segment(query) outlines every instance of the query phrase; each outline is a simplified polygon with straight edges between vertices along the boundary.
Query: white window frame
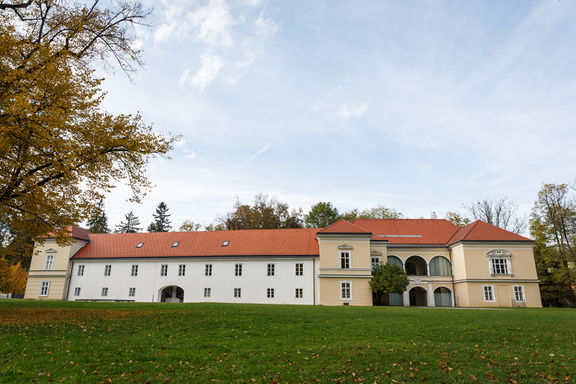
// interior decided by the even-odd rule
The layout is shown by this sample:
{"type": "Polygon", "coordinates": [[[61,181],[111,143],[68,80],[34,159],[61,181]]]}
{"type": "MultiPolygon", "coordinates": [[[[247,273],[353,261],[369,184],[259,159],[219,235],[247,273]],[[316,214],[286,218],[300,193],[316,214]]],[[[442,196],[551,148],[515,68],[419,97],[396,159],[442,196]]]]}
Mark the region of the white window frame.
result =
{"type": "Polygon", "coordinates": [[[241,288],[234,288],[234,298],[241,298],[241,288]]]}
{"type": "Polygon", "coordinates": [[[185,264],[181,264],[179,265],[178,276],[185,276],[186,272],[186,266],[185,264]]]}
{"type": "Polygon", "coordinates": [[[373,271],[376,267],[381,265],[381,256],[371,256],[371,268],[373,271]]]}
{"type": "Polygon", "coordinates": [[[130,287],[129,290],[128,296],[131,297],[135,297],[136,289],[135,287],[130,287]]]}
{"type": "Polygon", "coordinates": [[[352,281],[346,280],[339,282],[340,290],[340,300],[352,300],[352,281]],[[346,293],[348,293],[347,298],[344,294],[347,289],[348,292],[346,293]],[[349,286],[345,287],[346,283],[349,286]]]}
{"type": "Polygon", "coordinates": [[[275,276],[275,264],[271,263],[268,263],[267,266],[267,276],[275,276]]]}
{"type": "Polygon", "coordinates": [[[111,269],[112,265],[107,264],[106,266],[105,264],[104,276],[111,276],[111,269]]]}
{"type": "Polygon", "coordinates": [[[338,254],[340,255],[339,260],[339,265],[340,269],[350,269],[351,267],[351,251],[349,250],[343,250],[338,254]]]}
{"type": "Polygon", "coordinates": [[[489,264],[490,274],[493,276],[504,276],[513,275],[512,272],[512,266],[510,257],[504,256],[492,256],[494,257],[489,257],[489,264]],[[499,272],[498,273],[494,267],[497,260],[500,261],[498,265],[505,268],[505,272],[503,273],[499,272]]]}
{"type": "Polygon", "coordinates": [[[77,275],[78,276],[84,276],[85,266],[86,265],[81,264],[79,266],[78,264],[77,275]]]}
{"type": "Polygon", "coordinates": [[[75,287],[74,291],[74,295],[75,297],[80,296],[81,292],[81,287],[75,287]]]}
{"type": "Polygon", "coordinates": [[[101,291],[101,296],[103,297],[107,297],[109,292],[109,288],[107,287],[103,287],[101,291]]]}
{"type": "Polygon", "coordinates": [[[161,264],[161,267],[160,276],[165,277],[167,276],[168,270],[168,264],[161,264]]]}
{"type": "Polygon", "coordinates": [[[39,296],[44,297],[48,296],[49,293],[50,281],[41,281],[39,296]]]}
{"type": "Polygon", "coordinates": [[[526,298],[524,286],[522,285],[513,285],[513,289],[514,301],[517,302],[526,302],[526,298]],[[521,294],[521,298],[519,300],[517,294],[518,292],[521,294]]]}
{"type": "Polygon", "coordinates": [[[46,254],[45,263],[45,270],[53,270],[54,262],[54,258],[55,260],[54,254],[46,254]]]}
{"type": "Polygon", "coordinates": [[[213,266],[212,264],[205,264],[205,276],[209,277],[212,276],[212,272],[213,266]]]}
{"type": "Polygon", "coordinates": [[[483,285],[482,287],[482,291],[483,301],[486,302],[496,302],[495,297],[495,292],[494,285],[483,285]],[[486,293],[489,292],[491,296],[491,299],[487,297],[486,293]],[[488,287],[488,291],[487,289],[488,287]]]}
{"type": "Polygon", "coordinates": [[[235,276],[239,277],[242,276],[242,265],[241,263],[237,263],[236,265],[235,263],[235,276]]]}
{"type": "Polygon", "coordinates": [[[139,265],[137,264],[133,264],[131,267],[131,276],[138,276],[139,265]]]}
{"type": "Polygon", "coordinates": [[[296,263],[295,266],[295,272],[296,276],[303,276],[304,274],[304,264],[302,263],[296,263]]]}
{"type": "Polygon", "coordinates": [[[303,298],[303,288],[295,288],[295,298],[299,299],[303,298]]]}
{"type": "Polygon", "coordinates": [[[267,288],[267,298],[274,298],[275,294],[275,292],[274,288],[267,288]]]}
{"type": "Polygon", "coordinates": [[[206,298],[210,298],[211,296],[211,288],[204,288],[204,296],[202,297],[206,298]]]}

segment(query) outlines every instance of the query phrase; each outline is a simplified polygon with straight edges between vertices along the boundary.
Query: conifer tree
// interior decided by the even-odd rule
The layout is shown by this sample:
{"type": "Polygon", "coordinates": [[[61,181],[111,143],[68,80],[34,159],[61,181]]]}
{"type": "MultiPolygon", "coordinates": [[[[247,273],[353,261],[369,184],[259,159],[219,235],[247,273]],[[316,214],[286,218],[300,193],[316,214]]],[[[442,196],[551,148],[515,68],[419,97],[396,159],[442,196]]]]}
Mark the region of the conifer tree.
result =
{"type": "Polygon", "coordinates": [[[140,223],[138,217],[134,215],[135,214],[131,211],[125,215],[125,222],[121,221],[119,225],[116,226],[116,233],[135,233],[140,232],[142,228],[139,227],[140,223]]]}
{"type": "Polygon", "coordinates": [[[104,210],[104,202],[102,198],[94,209],[93,209],[89,218],[87,221],[87,225],[92,233],[109,233],[110,231],[108,227],[108,221],[107,216],[104,210]]]}
{"type": "Polygon", "coordinates": [[[167,232],[171,230],[171,223],[168,218],[171,216],[168,212],[168,208],[165,202],[160,202],[156,208],[156,212],[153,216],[154,220],[148,227],[148,232],[167,232]]]}

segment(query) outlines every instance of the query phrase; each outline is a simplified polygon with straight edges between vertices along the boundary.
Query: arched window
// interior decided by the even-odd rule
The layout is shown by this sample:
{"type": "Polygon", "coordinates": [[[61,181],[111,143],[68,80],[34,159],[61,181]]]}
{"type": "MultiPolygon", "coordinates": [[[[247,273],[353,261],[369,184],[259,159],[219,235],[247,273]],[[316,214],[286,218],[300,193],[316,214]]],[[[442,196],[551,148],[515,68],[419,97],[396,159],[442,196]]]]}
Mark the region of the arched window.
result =
{"type": "Polygon", "coordinates": [[[405,264],[406,274],[410,276],[425,276],[428,274],[426,262],[422,257],[418,256],[412,256],[407,259],[405,264]]]}
{"type": "Polygon", "coordinates": [[[395,256],[392,255],[387,257],[387,263],[393,265],[397,265],[403,268],[403,263],[401,259],[396,256],[395,256]]]}
{"type": "Polygon", "coordinates": [[[430,276],[451,276],[452,274],[451,265],[450,261],[446,258],[442,256],[436,256],[432,258],[429,264],[430,272],[430,276]]]}
{"type": "Polygon", "coordinates": [[[450,307],[452,306],[452,302],[451,291],[447,288],[443,287],[439,287],[434,291],[435,305],[435,306],[440,307],[450,307]]]}

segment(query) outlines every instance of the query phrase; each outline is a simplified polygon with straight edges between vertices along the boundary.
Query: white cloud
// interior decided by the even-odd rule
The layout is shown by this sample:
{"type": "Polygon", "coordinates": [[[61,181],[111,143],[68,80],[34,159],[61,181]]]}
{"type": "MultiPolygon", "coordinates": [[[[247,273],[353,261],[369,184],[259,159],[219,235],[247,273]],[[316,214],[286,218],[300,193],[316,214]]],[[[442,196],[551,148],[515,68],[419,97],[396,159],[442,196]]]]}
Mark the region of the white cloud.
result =
{"type": "Polygon", "coordinates": [[[259,13],[258,17],[254,23],[254,26],[258,35],[265,37],[270,36],[277,32],[278,28],[277,24],[273,22],[273,20],[265,16],[264,9],[259,13]]]}
{"type": "Polygon", "coordinates": [[[201,67],[191,78],[189,69],[186,69],[181,76],[178,82],[182,85],[189,85],[193,87],[198,88],[201,93],[208,85],[216,79],[224,64],[220,56],[212,54],[203,54],[201,57],[201,67]]]}
{"type": "Polygon", "coordinates": [[[200,7],[195,11],[188,14],[187,19],[191,21],[193,25],[197,27],[197,39],[202,42],[210,46],[219,46],[230,47],[234,45],[232,37],[231,30],[235,23],[230,13],[228,3],[224,0],[210,0],[208,4],[204,7],[200,7]]]}
{"type": "Polygon", "coordinates": [[[337,116],[343,119],[357,119],[363,116],[366,112],[369,106],[365,104],[351,104],[345,103],[340,106],[337,111],[337,116]]]}

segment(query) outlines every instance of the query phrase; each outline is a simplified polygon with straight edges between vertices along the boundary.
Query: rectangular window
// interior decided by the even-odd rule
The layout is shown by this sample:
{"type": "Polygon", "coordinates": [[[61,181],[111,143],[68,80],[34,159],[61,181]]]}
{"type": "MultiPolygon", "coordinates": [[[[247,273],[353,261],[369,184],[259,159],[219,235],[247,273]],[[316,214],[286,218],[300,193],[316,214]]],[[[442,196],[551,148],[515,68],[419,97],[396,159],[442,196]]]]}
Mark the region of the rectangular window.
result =
{"type": "Polygon", "coordinates": [[[103,288],[102,289],[101,296],[105,297],[108,296],[108,289],[109,288],[105,287],[103,288]]]}
{"type": "Polygon", "coordinates": [[[484,301],[487,302],[494,302],[494,293],[493,286],[489,285],[485,285],[484,287],[483,285],[483,293],[484,301]]]}
{"type": "Polygon", "coordinates": [[[45,270],[51,270],[53,269],[54,255],[52,254],[48,254],[46,255],[45,266],[45,270]]]}
{"type": "Polygon", "coordinates": [[[105,276],[110,276],[111,274],[111,265],[105,265],[104,277],[105,276]]]}
{"type": "Polygon", "coordinates": [[[295,291],[295,297],[298,298],[303,298],[303,288],[296,288],[295,291]]]}
{"type": "Polygon", "coordinates": [[[40,296],[48,296],[50,282],[48,281],[42,281],[41,284],[39,295],[40,296]]]}
{"type": "Polygon", "coordinates": [[[350,269],[350,252],[348,251],[341,251],[340,254],[340,268],[343,269],[350,269]]]}
{"type": "Polygon", "coordinates": [[[241,296],[241,288],[234,288],[234,298],[240,298],[241,296]]]}
{"type": "Polygon", "coordinates": [[[84,275],[84,271],[85,267],[84,265],[78,265],[77,275],[79,276],[83,276],[84,275]]]}
{"type": "Polygon", "coordinates": [[[492,258],[490,259],[491,263],[491,273],[495,275],[505,275],[509,274],[508,265],[508,260],[505,258],[492,258]]]}
{"type": "Polygon", "coordinates": [[[211,288],[204,288],[204,297],[206,298],[210,298],[211,296],[211,288]]]}
{"type": "Polygon", "coordinates": [[[135,296],[136,288],[129,288],[129,295],[130,297],[134,297],[135,296]]]}
{"type": "Polygon", "coordinates": [[[349,281],[341,281],[340,284],[341,292],[340,299],[347,300],[347,299],[351,299],[351,282],[349,281]]]}
{"type": "Polygon", "coordinates": [[[138,275],[138,271],[139,267],[138,265],[132,265],[131,268],[131,276],[136,276],[138,275]]]}
{"type": "Polygon", "coordinates": [[[80,296],[81,288],[79,287],[75,287],[74,294],[74,296],[80,296]]]}
{"type": "Polygon", "coordinates": [[[296,272],[296,276],[303,276],[303,263],[297,263],[295,264],[296,272]]]}
{"type": "Polygon", "coordinates": [[[178,276],[185,276],[186,266],[187,265],[181,264],[179,266],[178,276]]]}
{"type": "Polygon", "coordinates": [[[212,276],[212,264],[206,264],[205,267],[205,276],[212,276]]]}
{"type": "Polygon", "coordinates": [[[267,288],[267,298],[274,298],[274,288],[267,288]]]}
{"type": "Polygon", "coordinates": [[[381,265],[381,258],[378,256],[372,256],[371,259],[371,264],[372,270],[373,270],[381,265]]]}
{"type": "Polygon", "coordinates": [[[275,264],[268,264],[267,267],[267,276],[274,276],[275,274],[275,264]]]}
{"type": "Polygon", "coordinates": [[[162,264],[161,267],[161,271],[160,275],[163,276],[167,276],[168,269],[168,265],[164,264],[162,264]]]}
{"type": "Polygon", "coordinates": [[[514,291],[514,298],[516,302],[523,302],[525,301],[524,288],[523,286],[517,285],[513,287],[514,291]]]}
{"type": "Polygon", "coordinates": [[[242,264],[235,264],[235,276],[242,276],[242,264]]]}

